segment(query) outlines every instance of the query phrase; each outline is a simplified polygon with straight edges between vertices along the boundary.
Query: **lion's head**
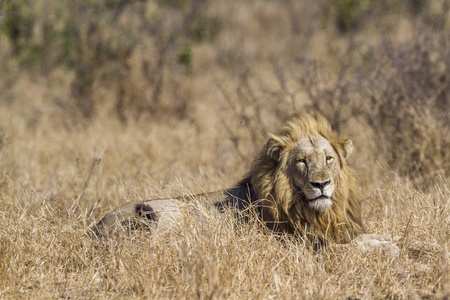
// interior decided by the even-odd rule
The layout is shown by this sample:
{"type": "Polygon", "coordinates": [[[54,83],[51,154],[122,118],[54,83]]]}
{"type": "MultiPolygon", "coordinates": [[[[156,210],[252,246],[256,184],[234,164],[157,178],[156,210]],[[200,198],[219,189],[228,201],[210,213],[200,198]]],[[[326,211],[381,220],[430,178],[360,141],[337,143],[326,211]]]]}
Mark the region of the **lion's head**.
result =
{"type": "Polygon", "coordinates": [[[352,143],[350,139],[340,137],[322,116],[313,117],[307,114],[303,114],[292,118],[284,125],[279,133],[271,136],[267,144],[253,163],[250,173],[250,178],[257,199],[261,199],[265,212],[284,231],[304,230],[322,239],[330,238],[337,242],[347,241],[362,230],[359,201],[362,200],[353,173],[346,164],[346,160],[352,151],[352,143]]]}

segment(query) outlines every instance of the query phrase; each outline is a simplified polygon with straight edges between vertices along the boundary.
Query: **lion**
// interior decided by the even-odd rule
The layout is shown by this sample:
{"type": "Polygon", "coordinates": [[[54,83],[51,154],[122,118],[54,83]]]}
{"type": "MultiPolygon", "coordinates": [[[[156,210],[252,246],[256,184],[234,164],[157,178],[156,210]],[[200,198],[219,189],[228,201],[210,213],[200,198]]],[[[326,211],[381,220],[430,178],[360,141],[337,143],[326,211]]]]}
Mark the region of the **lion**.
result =
{"type": "Polygon", "coordinates": [[[358,187],[355,173],[346,163],[353,149],[352,141],[332,130],[328,121],[321,115],[313,116],[303,113],[289,119],[277,134],[270,135],[268,141],[254,159],[249,172],[233,188],[212,193],[183,197],[130,202],[104,216],[92,229],[97,236],[108,236],[122,226],[134,229],[143,226],[157,228],[171,225],[178,222],[190,211],[188,198],[205,199],[220,211],[230,208],[234,209],[239,215],[250,207],[254,207],[262,223],[275,233],[300,234],[309,238],[313,238],[322,243],[348,243],[355,237],[364,232],[361,216],[361,208],[360,203],[363,198],[358,187]]]}

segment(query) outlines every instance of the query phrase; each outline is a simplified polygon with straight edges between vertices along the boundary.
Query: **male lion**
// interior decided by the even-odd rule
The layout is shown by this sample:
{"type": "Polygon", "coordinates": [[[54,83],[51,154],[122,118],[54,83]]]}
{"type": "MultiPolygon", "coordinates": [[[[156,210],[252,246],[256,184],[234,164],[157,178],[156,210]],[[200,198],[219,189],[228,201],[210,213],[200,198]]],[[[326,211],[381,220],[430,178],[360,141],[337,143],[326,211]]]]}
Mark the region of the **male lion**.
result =
{"type": "MultiPolygon", "coordinates": [[[[346,160],[352,152],[352,143],[350,139],[343,138],[333,131],[325,118],[321,116],[313,117],[307,114],[302,114],[292,118],[285,123],[278,134],[271,135],[267,143],[253,161],[250,171],[236,186],[224,191],[194,196],[205,198],[221,210],[227,207],[235,208],[238,214],[250,206],[255,207],[262,221],[272,230],[279,233],[300,233],[316,238],[321,242],[346,243],[363,231],[360,204],[362,197],[359,191],[354,173],[347,165],[346,160]]],[[[184,213],[189,213],[189,201],[183,198],[173,198],[130,202],[109,213],[94,226],[93,231],[99,236],[109,235],[122,225],[136,227],[143,223],[156,227],[169,225],[183,218],[184,213]]]]}

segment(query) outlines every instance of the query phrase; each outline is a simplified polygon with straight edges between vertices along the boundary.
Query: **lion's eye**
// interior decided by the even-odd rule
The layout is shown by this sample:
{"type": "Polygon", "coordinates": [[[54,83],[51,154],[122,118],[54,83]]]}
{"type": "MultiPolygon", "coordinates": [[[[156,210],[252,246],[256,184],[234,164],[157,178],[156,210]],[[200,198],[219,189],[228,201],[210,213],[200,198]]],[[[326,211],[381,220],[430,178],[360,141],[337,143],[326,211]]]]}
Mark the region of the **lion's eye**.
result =
{"type": "Polygon", "coordinates": [[[328,156],[327,155],[326,160],[327,162],[331,162],[333,158],[334,157],[328,156]]]}
{"type": "Polygon", "coordinates": [[[297,163],[306,164],[306,160],[304,159],[298,159],[297,161],[299,162],[297,163]]]}

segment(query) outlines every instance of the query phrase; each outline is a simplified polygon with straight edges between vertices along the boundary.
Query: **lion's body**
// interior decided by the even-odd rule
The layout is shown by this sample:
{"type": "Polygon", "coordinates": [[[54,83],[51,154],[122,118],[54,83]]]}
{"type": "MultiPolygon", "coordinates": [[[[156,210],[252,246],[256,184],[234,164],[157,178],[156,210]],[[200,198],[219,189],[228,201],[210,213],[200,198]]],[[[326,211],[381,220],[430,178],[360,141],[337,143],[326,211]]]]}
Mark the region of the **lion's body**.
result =
{"type": "MultiPolygon", "coordinates": [[[[316,237],[321,241],[347,242],[363,231],[360,213],[360,201],[362,200],[353,171],[346,165],[346,159],[352,150],[351,141],[338,136],[323,117],[314,118],[307,114],[303,114],[288,121],[278,135],[272,135],[267,144],[254,160],[250,172],[234,187],[224,191],[187,197],[203,198],[220,210],[228,206],[242,212],[250,205],[254,206],[263,222],[271,229],[277,232],[293,233],[297,232],[316,237]]],[[[130,202],[105,216],[93,229],[99,235],[108,235],[120,224],[130,224],[128,220],[133,219],[143,220],[155,227],[168,226],[181,220],[185,214],[190,212],[189,199],[181,198],[130,202]]],[[[132,222],[134,227],[137,222],[132,222]]]]}

